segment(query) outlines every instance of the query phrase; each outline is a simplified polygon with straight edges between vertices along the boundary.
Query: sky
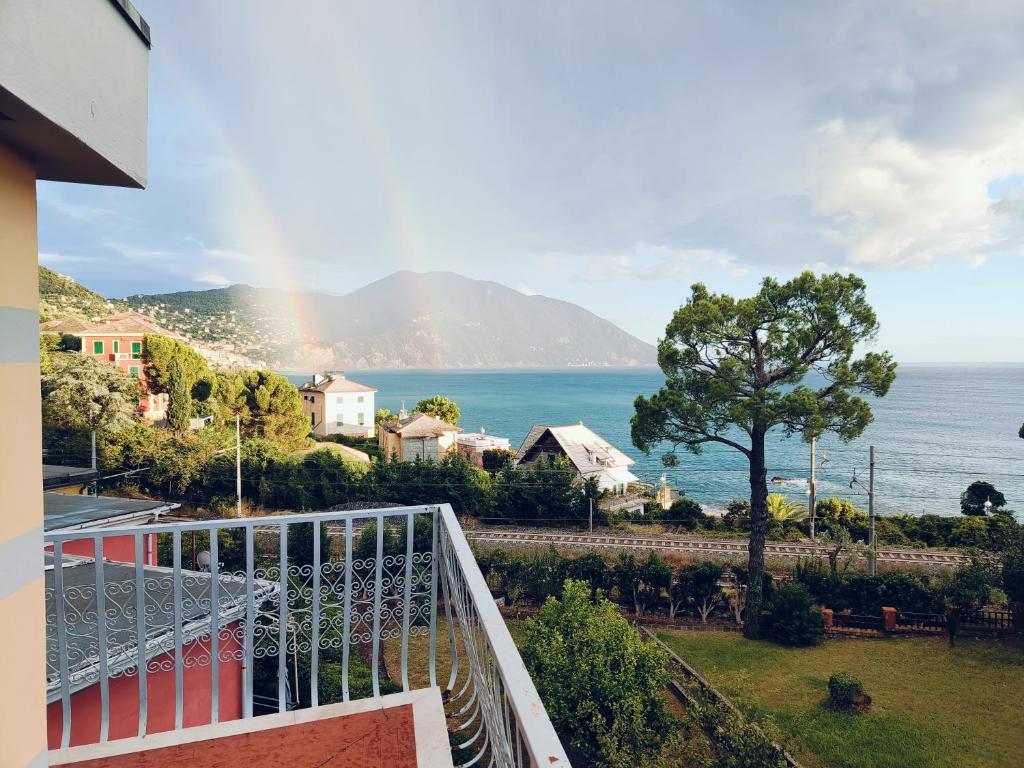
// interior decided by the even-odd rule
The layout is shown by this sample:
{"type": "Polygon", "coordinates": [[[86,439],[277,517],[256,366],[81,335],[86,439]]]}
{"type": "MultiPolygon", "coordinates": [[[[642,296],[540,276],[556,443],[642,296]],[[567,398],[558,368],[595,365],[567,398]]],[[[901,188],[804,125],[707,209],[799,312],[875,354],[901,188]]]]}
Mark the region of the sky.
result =
{"type": "Polygon", "coordinates": [[[343,294],[399,269],[447,270],[578,303],[654,343],[694,281],[733,295],[750,295],[766,275],[785,279],[802,270],[857,272],[882,323],[877,344],[904,362],[1023,362],[1024,351],[1024,3],[1006,2],[564,2],[282,3],[277,0],[132,0],[152,27],[149,92],[149,179],[146,191],[39,183],[40,262],[110,296],[219,287],[236,282],[343,294]]]}

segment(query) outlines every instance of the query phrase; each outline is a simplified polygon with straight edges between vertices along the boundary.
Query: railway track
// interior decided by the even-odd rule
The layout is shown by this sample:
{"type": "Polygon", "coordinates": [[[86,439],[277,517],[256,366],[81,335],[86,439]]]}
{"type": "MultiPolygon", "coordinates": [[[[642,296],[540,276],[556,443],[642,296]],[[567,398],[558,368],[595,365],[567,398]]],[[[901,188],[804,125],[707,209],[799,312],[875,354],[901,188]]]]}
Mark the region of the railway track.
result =
{"type": "MultiPolygon", "coordinates": [[[[470,541],[524,545],[550,544],[563,547],[657,550],[689,554],[708,554],[746,557],[748,544],[746,539],[684,539],[577,533],[480,530],[466,530],[465,534],[470,541]]],[[[878,562],[940,566],[957,566],[970,560],[966,555],[950,552],[929,552],[905,549],[878,549],[878,562]]],[[[825,546],[799,542],[766,542],[765,557],[827,557],[825,546]]]]}

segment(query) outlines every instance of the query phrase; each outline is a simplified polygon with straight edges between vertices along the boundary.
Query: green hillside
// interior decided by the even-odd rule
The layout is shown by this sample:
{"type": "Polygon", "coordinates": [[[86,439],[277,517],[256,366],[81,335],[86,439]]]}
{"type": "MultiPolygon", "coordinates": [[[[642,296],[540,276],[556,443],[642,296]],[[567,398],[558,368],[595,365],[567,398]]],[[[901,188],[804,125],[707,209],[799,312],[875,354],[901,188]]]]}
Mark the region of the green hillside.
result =
{"type": "Polygon", "coordinates": [[[121,303],[110,301],[95,292],[84,287],[71,278],[40,265],[38,278],[39,282],[40,314],[42,321],[76,315],[92,320],[97,320],[125,308],[121,303]]]}

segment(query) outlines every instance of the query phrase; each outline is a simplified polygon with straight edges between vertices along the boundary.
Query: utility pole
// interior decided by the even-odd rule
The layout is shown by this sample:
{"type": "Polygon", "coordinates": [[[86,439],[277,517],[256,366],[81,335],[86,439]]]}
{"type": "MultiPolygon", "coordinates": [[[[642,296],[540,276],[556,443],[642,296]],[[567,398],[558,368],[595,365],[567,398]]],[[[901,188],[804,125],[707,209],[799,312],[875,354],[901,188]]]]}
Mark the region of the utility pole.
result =
{"type": "Polygon", "coordinates": [[[593,498],[589,496],[588,500],[589,504],[589,532],[593,534],[593,498]]]}
{"type": "MultiPolygon", "coordinates": [[[[91,432],[91,468],[93,473],[97,473],[97,464],[96,431],[94,428],[91,432]]],[[[94,476],[91,484],[94,496],[98,496],[98,482],[94,474],[94,476]]]]}
{"type": "Polygon", "coordinates": [[[236,413],[236,505],[237,517],[242,517],[241,486],[240,451],[240,415],[236,413]]]}
{"type": "Polygon", "coordinates": [[[816,464],[816,438],[812,437],[810,452],[810,474],[808,490],[808,497],[810,528],[810,537],[813,543],[815,539],[816,490],[816,482],[815,478],[816,464]]]}
{"type": "Polygon", "coordinates": [[[874,498],[874,479],[875,469],[874,446],[869,446],[869,477],[868,500],[869,526],[869,574],[874,575],[877,569],[877,557],[875,527],[874,498]]]}

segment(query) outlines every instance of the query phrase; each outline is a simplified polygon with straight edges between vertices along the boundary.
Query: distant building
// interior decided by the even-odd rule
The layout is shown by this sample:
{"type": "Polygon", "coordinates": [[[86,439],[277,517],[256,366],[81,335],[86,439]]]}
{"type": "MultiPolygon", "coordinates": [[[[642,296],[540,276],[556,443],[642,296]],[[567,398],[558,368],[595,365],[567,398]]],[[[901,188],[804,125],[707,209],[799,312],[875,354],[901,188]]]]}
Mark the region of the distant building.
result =
{"type": "Polygon", "coordinates": [[[622,495],[626,493],[630,484],[639,482],[638,478],[630,472],[628,468],[636,462],[581,423],[575,425],[561,426],[535,425],[525,439],[517,455],[516,462],[518,466],[530,466],[552,457],[566,457],[583,479],[596,478],[599,490],[622,495]]]}
{"type": "Polygon", "coordinates": [[[311,432],[320,436],[339,434],[357,437],[372,437],[375,433],[375,397],[376,389],[348,379],[342,373],[330,372],[323,375],[314,374],[311,380],[299,388],[302,399],[303,410],[309,420],[311,432]]]}
{"type": "Polygon", "coordinates": [[[143,388],[144,394],[139,403],[139,410],[146,420],[159,421],[165,418],[168,398],[167,393],[149,393],[142,360],[144,336],[149,334],[179,337],[156,324],[152,319],[132,310],[115,314],[99,322],[84,321],[79,318],[71,318],[49,321],[40,325],[40,333],[67,334],[81,338],[81,352],[98,360],[116,365],[125,374],[138,380],[143,388]]]}
{"type": "Polygon", "coordinates": [[[428,415],[419,413],[406,415],[403,410],[398,419],[381,425],[378,440],[382,455],[389,460],[395,456],[399,461],[412,462],[418,458],[439,461],[455,449],[456,437],[459,433],[459,428],[428,415]]]}
{"type": "Polygon", "coordinates": [[[486,434],[482,427],[478,433],[459,433],[456,437],[456,449],[459,454],[478,467],[483,467],[483,455],[486,450],[510,450],[510,443],[509,439],[486,434]]]}

